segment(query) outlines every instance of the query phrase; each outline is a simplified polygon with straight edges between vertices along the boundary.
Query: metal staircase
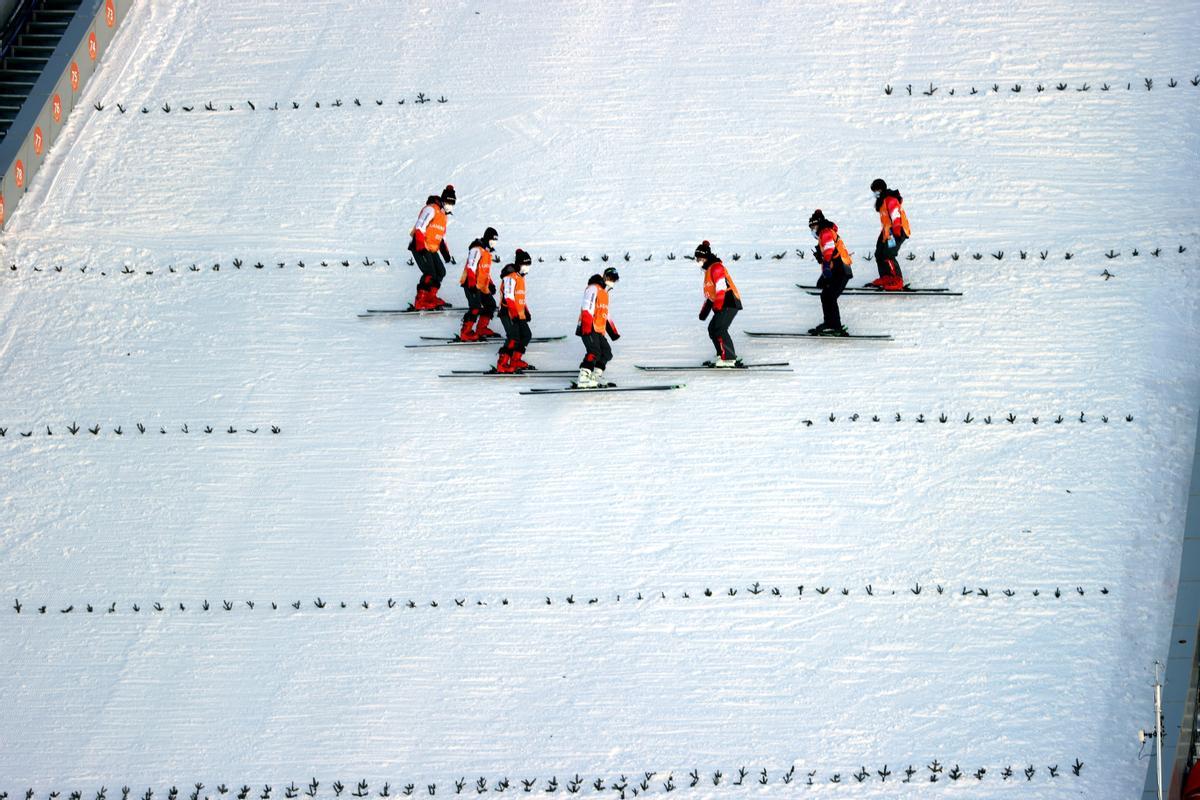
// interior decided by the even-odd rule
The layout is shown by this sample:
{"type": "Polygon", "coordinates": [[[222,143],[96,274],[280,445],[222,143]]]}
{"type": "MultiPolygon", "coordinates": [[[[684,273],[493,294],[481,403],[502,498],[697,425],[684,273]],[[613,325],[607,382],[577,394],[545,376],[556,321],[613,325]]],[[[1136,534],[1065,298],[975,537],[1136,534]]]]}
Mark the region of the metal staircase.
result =
{"type": "Polygon", "coordinates": [[[3,49],[0,53],[0,141],[4,140],[13,123],[83,0],[22,0],[16,6],[3,28],[3,49]]]}

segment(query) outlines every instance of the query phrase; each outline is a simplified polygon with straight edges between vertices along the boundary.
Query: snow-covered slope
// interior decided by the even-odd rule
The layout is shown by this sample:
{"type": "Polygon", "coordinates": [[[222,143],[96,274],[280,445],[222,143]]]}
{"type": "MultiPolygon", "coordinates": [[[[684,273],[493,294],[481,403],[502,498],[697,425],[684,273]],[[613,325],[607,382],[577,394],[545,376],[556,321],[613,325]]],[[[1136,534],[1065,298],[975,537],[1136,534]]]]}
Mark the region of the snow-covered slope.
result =
{"type": "MultiPolygon", "coordinates": [[[[1131,797],[1145,775],[1134,732],[1149,724],[1151,664],[1165,652],[1197,413],[1197,102],[1194,4],[1050,3],[875,4],[479,3],[217,1],[139,4],[4,236],[0,289],[0,595],[18,600],[0,615],[0,793],[204,785],[200,797],[318,779],[317,797],[334,797],[333,782],[448,794],[550,781],[664,792],[784,794],[809,781],[839,795],[892,798],[908,764],[926,794],[934,758],[975,795],[1131,797]],[[450,368],[487,367],[493,349],[405,349],[423,335],[454,333],[456,317],[361,321],[362,308],[407,304],[417,276],[403,247],[422,200],[450,181],[459,192],[449,240],[458,258],[487,224],[536,257],[529,280],[535,334],[571,334],[584,282],[606,255],[623,273],[612,308],[623,333],[610,374],[620,384],[659,381],[631,365],[695,362],[708,355],[697,265],[682,257],[704,238],[727,260],[746,301],[734,334],[745,357],[792,362],[792,375],[685,375],[686,389],[663,395],[521,398],[522,381],[439,379],[450,368]],[[819,320],[819,303],[793,286],[816,278],[805,221],[816,206],[838,221],[864,281],[878,221],[867,186],[880,175],[903,191],[915,233],[903,265],[913,283],[962,289],[963,298],[844,298],[843,317],[855,331],[893,333],[894,343],[755,342],[740,331],[801,329],[819,320]]],[[[574,337],[530,350],[540,367],[575,367],[582,348],[574,337]]]]}

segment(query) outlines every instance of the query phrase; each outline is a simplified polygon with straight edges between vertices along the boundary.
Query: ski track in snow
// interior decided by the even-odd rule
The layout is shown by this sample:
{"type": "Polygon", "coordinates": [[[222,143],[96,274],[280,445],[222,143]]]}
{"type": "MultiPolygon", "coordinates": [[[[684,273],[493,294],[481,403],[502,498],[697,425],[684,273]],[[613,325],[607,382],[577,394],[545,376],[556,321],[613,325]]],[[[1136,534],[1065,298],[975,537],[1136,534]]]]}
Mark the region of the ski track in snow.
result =
{"type": "MultiPolygon", "coordinates": [[[[994,775],[1004,764],[1059,764],[1066,777],[1034,783],[1038,797],[1131,797],[1144,779],[1134,733],[1149,720],[1152,660],[1165,657],[1197,415],[1197,89],[1161,84],[1193,75],[1197,6],[1045,3],[822,7],[605,3],[414,6],[220,2],[138,4],[0,242],[5,262],[46,270],[0,273],[0,581],[0,596],[51,606],[46,616],[0,611],[0,791],[302,781],[310,777],[451,783],[457,776],[595,775],[742,766],[852,771],[951,761],[991,771],[972,795],[1023,791],[994,775]],[[488,224],[498,227],[505,257],[518,245],[543,258],[528,277],[534,335],[571,334],[584,281],[601,263],[557,262],[558,254],[610,252],[623,276],[612,307],[622,333],[609,374],[619,385],[681,379],[688,387],[670,395],[519,398],[527,382],[436,378],[448,368],[487,367],[495,348],[406,351],[419,335],[453,334],[458,316],[362,321],[361,309],[408,303],[416,277],[403,246],[422,199],[452,181],[461,197],[448,235],[456,256],[488,224]],[[894,343],[750,341],[741,330],[804,330],[819,319],[819,302],[792,285],[816,278],[805,221],[814,206],[838,221],[864,283],[877,222],[866,186],[879,174],[904,192],[920,259],[901,263],[913,283],[962,289],[963,298],[844,298],[843,317],[854,331],[893,333],[894,343]],[[742,356],[791,362],[795,373],[776,375],[639,374],[631,365],[689,363],[711,355],[699,311],[701,273],[685,255],[704,237],[725,257],[746,301],[733,329],[742,356]],[[509,609],[391,612],[61,615],[68,603],[423,599],[485,596],[521,599],[509,609]],[[850,587],[854,597],[537,608],[536,599],[745,587],[850,587]],[[883,96],[882,85],[1117,81],[1155,75],[1155,91],[966,97],[883,96]],[[69,423],[167,426],[172,436],[67,437],[69,423]],[[1020,589],[1014,598],[909,597],[911,584],[1020,589]],[[1020,247],[1080,253],[1074,260],[969,260],[968,252],[1020,247]],[[283,427],[278,437],[175,435],[181,424],[283,427]],[[1161,247],[1162,259],[1108,262],[1102,250],[1161,247]],[[340,268],[348,254],[392,261],[390,269],[340,268]],[[750,261],[765,246],[789,250],[786,261],[750,261]],[[1063,600],[1026,596],[1061,585],[1063,600]],[[56,436],[16,437],[50,423],[56,436]],[[864,598],[866,583],[898,594],[864,598]],[[414,104],[418,91],[449,102],[414,104]]],[[[540,368],[574,368],[582,347],[573,336],[529,350],[540,368]]],[[[814,790],[878,798],[929,793],[874,780],[814,790]]],[[[442,294],[460,303],[453,265],[442,294]]]]}

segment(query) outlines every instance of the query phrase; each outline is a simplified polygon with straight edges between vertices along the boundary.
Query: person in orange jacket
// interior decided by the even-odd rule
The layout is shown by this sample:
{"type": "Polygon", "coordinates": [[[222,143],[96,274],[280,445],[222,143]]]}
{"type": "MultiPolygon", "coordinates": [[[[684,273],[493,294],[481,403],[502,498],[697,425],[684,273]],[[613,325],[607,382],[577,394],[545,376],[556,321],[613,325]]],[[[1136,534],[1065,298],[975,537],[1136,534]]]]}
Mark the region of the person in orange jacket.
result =
{"type": "Polygon", "coordinates": [[[523,356],[531,338],[529,323],[531,316],[526,300],[525,278],[531,265],[531,257],[523,250],[517,249],[512,264],[506,265],[501,274],[500,318],[506,334],[505,343],[500,349],[495,372],[510,373],[535,368],[523,360],[523,356]]]}
{"type": "Polygon", "coordinates": [[[445,239],[449,213],[456,201],[456,194],[453,185],[447,185],[440,195],[431,195],[422,209],[412,230],[409,248],[421,273],[417,288],[416,298],[410,308],[421,310],[437,309],[449,304],[437,295],[446,274],[445,263],[455,263],[445,239]]]}
{"type": "Polygon", "coordinates": [[[851,267],[852,260],[843,242],[839,236],[836,224],[826,218],[821,210],[817,208],[809,218],[809,227],[818,244],[813,253],[821,268],[821,276],[816,284],[821,290],[821,301],[824,321],[807,331],[811,335],[846,336],[848,332],[841,322],[838,299],[853,274],[851,267]]]}
{"type": "Polygon", "coordinates": [[[498,336],[487,327],[496,310],[495,296],[496,288],[490,277],[491,264],[494,256],[494,244],[498,237],[497,230],[488,226],[482,237],[472,242],[459,282],[467,299],[468,310],[464,313],[461,329],[457,337],[460,341],[475,341],[498,336]]]}
{"type": "Polygon", "coordinates": [[[880,214],[881,230],[875,249],[875,257],[880,277],[869,284],[888,291],[899,291],[904,289],[905,283],[897,257],[901,246],[910,237],[910,227],[903,205],[903,199],[898,191],[888,188],[885,180],[876,178],[870,186],[875,198],[875,210],[880,214]]]}
{"type": "Polygon", "coordinates": [[[704,283],[703,288],[705,299],[698,318],[703,322],[712,312],[712,318],[708,326],[708,332],[716,351],[716,359],[711,362],[704,362],[708,366],[728,368],[741,366],[742,360],[737,357],[729,329],[734,317],[743,307],[739,292],[728,271],[719,258],[713,253],[709,242],[705,239],[695,250],[694,257],[704,271],[704,283]]]}
{"type": "Polygon", "coordinates": [[[602,274],[595,274],[590,277],[583,297],[577,334],[582,339],[586,352],[580,366],[578,378],[573,386],[583,389],[608,387],[614,385],[603,381],[604,371],[612,357],[612,350],[607,339],[615,341],[621,337],[609,314],[609,294],[620,279],[616,268],[608,267],[602,274]]]}

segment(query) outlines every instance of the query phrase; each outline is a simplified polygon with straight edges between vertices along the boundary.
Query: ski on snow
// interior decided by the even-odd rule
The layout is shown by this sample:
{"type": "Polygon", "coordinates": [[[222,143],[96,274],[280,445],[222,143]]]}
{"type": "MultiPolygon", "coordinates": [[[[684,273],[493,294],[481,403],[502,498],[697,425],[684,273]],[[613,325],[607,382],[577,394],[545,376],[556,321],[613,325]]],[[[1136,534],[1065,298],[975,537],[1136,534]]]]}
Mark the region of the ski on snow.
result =
{"type": "Polygon", "coordinates": [[[503,373],[492,370],[454,370],[449,373],[441,374],[438,377],[449,378],[467,378],[476,377],[499,378],[521,378],[536,377],[559,378],[569,378],[578,376],[578,369],[570,370],[526,370],[509,373],[503,373]]]}
{"type": "Polygon", "coordinates": [[[685,384],[664,384],[660,385],[622,386],[608,386],[592,388],[563,388],[559,389],[541,388],[535,388],[521,391],[520,394],[527,395],[569,394],[584,395],[600,393],[652,391],[668,391],[683,388],[685,384]]]}
{"type": "Polygon", "coordinates": [[[466,310],[461,307],[447,305],[439,308],[431,309],[416,309],[411,307],[404,309],[368,309],[363,313],[358,314],[358,318],[390,317],[397,316],[435,314],[443,313],[447,311],[461,311],[466,310]]]}
{"type": "MultiPolygon", "coordinates": [[[[903,290],[890,291],[868,286],[852,288],[848,287],[842,292],[843,296],[877,295],[882,296],[923,296],[946,297],[960,297],[964,293],[951,291],[947,288],[911,288],[906,286],[903,290]]],[[[804,289],[809,295],[818,295],[822,292],[816,285],[795,284],[799,288],[804,289]]]]}
{"type": "MultiPolygon", "coordinates": [[[[416,348],[483,345],[500,343],[504,341],[503,335],[475,341],[468,341],[439,337],[420,337],[426,340],[432,340],[421,343],[405,345],[406,348],[416,348]]],[[[564,340],[566,336],[552,336],[550,337],[534,337],[529,341],[533,343],[543,343],[564,340]]]]}
{"type": "Polygon", "coordinates": [[[761,338],[815,339],[828,340],[883,340],[890,341],[894,339],[891,334],[849,334],[842,336],[815,334],[804,332],[760,332],[744,331],[744,334],[750,337],[761,338]]]}
{"type": "Polygon", "coordinates": [[[694,365],[634,365],[636,369],[647,371],[705,371],[734,373],[751,371],[770,372],[794,372],[790,367],[790,362],[773,362],[771,363],[762,363],[744,364],[734,367],[719,367],[708,364],[694,365]]]}

